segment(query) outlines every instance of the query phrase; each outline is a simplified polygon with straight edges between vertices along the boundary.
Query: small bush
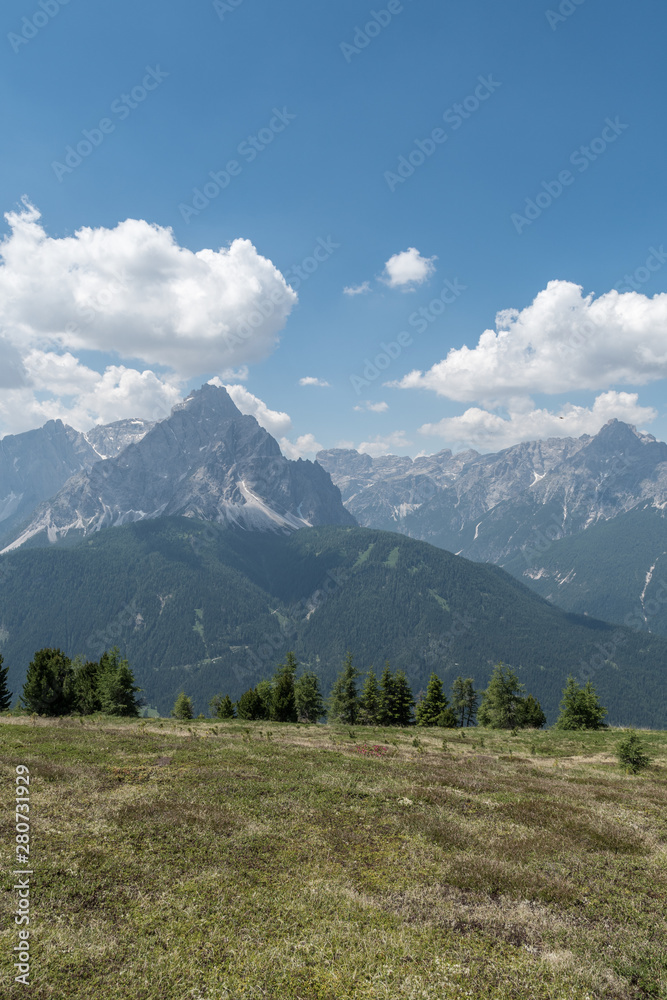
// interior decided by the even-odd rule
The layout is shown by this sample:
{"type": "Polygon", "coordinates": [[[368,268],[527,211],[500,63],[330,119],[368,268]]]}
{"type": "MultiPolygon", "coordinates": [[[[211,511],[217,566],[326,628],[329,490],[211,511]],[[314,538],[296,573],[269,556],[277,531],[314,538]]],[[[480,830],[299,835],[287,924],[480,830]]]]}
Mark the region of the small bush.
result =
{"type": "Polygon", "coordinates": [[[649,757],[644,751],[644,745],[639,737],[634,731],[630,731],[619,744],[617,752],[617,756],[620,764],[629,773],[636,774],[645,769],[651,762],[649,757]]]}

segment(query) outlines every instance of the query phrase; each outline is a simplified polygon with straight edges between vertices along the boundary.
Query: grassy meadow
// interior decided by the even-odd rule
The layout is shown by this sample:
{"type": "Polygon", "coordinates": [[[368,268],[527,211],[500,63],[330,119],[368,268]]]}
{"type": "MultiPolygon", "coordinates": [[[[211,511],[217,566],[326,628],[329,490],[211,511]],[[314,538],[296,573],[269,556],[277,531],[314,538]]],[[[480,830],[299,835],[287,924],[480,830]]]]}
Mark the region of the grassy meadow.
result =
{"type": "Polygon", "coordinates": [[[0,924],[0,993],[4,999],[29,996],[36,1000],[377,1000],[548,1000],[667,998],[667,732],[642,732],[654,764],[637,777],[621,772],[614,753],[623,731],[580,733],[377,729],[197,720],[187,724],[167,720],[33,719],[24,716],[0,718],[2,917],[0,924]],[[31,777],[31,986],[14,983],[14,779],[18,764],[28,764],[31,777]]]}

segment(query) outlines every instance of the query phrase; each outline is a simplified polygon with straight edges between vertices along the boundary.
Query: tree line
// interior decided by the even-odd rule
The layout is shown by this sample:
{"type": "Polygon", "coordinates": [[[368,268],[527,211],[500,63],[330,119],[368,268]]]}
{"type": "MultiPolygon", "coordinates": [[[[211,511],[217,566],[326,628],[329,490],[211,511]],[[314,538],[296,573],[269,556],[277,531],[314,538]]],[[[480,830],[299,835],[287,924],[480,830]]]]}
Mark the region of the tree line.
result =
{"type": "MultiPolygon", "coordinates": [[[[218,719],[266,720],[281,722],[317,723],[323,717],[349,725],[465,727],[476,725],[498,729],[542,728],[547,720],[539,702],[532,694],[528,694],[510,667],[501,662],[495,666],[486,689],[479,693],[475,688],[473,678],[457,677],[452,683],[450,700],[445,694],[442,680],[432,672],[424,696],[416,701],[404,670],[392,672],[387,661],[379,680],[371,667],[360,691],[357,682],[361,674],[354,664],[352,654],[348,652],[328,699],[323,697],[317,676],[309,670],[297,677],[298,662],[293,652],[289,652],[271,680],[265,679],[243,693],[235,704],[229,695],[216,695],[209,703],[213,715],[218,719]]],[[[568,677],[555,729],[599,729],[605,727],[606,709],[602,707],[590,682],[581,688],[573,677],[568,677]]],[[[182,691],[171,713],[175,718],[193,718],[192,700],[182,691]]]]}
{"type": "MultiPolygon", "coordinates": [[[[127,660],[122,658],[118,647],[102,653],[99,661],[86,660],[80,656],[70,659],[58,648],[44,648],[37,651],[29,665],[20,700],[21,707],[37,714],[47,716],[59,716],[75,714],[88,715],[100,712],[110,715],[134,717],[139,716],[139,704],[135,694],[139,691],[127,660]]],[[[8,667],[2,667],[3,659],[0,654],[0,711],[9,710],[12,696],[7,683],[8,667]]]]}
{"type": "MultiPolygon", "coordinates": [[[[404,670],[392,672],[387,661],[379,680],[371,667],[360,691],[357,682],[361,675],[349,651],[327,699],[323,697],[316,674],[308,669],[297,676],[299,665],[294,653],[289,651],[271,679],[265,679],[243,693],[235,704],[228,694],[215,696],[208,705],[217,719],[263,720],[314,723],[325,717],[348,725],[469,727],[476,724],[493,729],[542,728],[547,719],[537,699],[527,693],[510,666],[498,662],[484,691],[476,691],[473,678],[458,677],[452,682],[450,698],[445,695],[442,680],[432,672],[425,693],[416,701],[404,670]]],[[[20,701],[24,709],[46,716],[104,713],[110,715],[136,717],[139,713],[138,690],[129,664],[116,646],[95,661],[67,657],[60,649],[45,648],[36,652],[29,666],[20,701]]],[[[571,675],[566,683],[555,728],[566,730],[605,728],[606,709],[601,706],[590,681],[582,688],[571,675]]],[[[8,711],[12,696],[7,684],[8,671],[0,654],[0,711],[8,711]]],[[[191,698],[181,691],[171,712],[175,718],[188,719],[194,716],[191,698]]]]}

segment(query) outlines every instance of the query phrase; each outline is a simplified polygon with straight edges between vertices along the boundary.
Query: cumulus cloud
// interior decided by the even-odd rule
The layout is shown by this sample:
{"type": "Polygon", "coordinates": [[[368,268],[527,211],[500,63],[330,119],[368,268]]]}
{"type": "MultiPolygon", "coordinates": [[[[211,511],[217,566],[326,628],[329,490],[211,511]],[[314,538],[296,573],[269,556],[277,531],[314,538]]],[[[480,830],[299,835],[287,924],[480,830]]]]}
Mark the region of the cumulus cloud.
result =
{"type": "Polygon", "coordinates": [[[382,279],[389,287],[400,288],[405,291],[410,291],[427,280],[435,270],[434,262],[438,257],[425,258],[414,246],[405,251],[395,254],[386,262],[382,279]]]}
{"type": "Polygon", "coordinates": [[[354,296],[369,293],[371,289],[369,281],[365,281],[361,284],[356,286],[346,286],[343,290],[344,294],[350,296],[354,296]]]}
{"type": "Polygon", "coordinates": [[[667,376],[667,293],[657,294],[651,298],[637,292],[608,292],[595,299],[592,293],[584,296],[582,287],[570,282],[557,280],[549,283],[524,310],[506,309],[496,315],[496,330],[485,330],[474,348],[463,347],[451,350],[446,358],[425,372],[413,371],[394,384],[402,388],[426,388],[452,400],[481,403],[491,406],[515,396],[537,393],[556,394],[572,390],[601,390],[617,384],[643,385],[667,376]]]}
{"type": "Polygon", "coordinates": [[[85,227],[66,237],[52,238],[45,233],[38,210],[25,199],[23,209],[5,214],[11,231],[0,244],[0,325],[7,341],[19,351],[47,346],[57,350],[115,350],[122,358],[136,358],[149,365],[167,366],[183,377],[263,360],[271,353],[298,297],[271,261],[260,255],[248,239],[235,239],[228,248],[193,252],[177,244],[171,229],[132,218],[120,223],[114,229],[85,227]]]}
{"type": "Polygon", "coordinates": [[[361,442],[357,447],[357,451],[368,454],[374,457],[395,453],[396,449],[405,450],[411,446],[412,442],[407,439],[404,431],[397,431],[385,436],[375,436],[369,441],[361,442]]]}
{"type": "Polygon", "coordinates": [[[608,391],[599,395],[590,408],[566,404],[556,412],[535,408],[529,401],[515,409],[509,408],[506,418],[478,407],[469,408],[462,415],[443,419],[436,423],[428,423],[419,428],[421,434],[442,437],[452,448],[471,447],[481,451],[497,451],[521,441],[567,436],[578,437],[584,434],[595,435],[607,421],[613,418],[636,425],[650,423],[658,414],[653,408],[639,406],[637,393],[608,391]]]}
{"type": "Polygon", "coordinates": [[[295,443],[284,437],[280,439],[280,446],[283,453],[288,459],[295,460],[303,457],[307,455],[313,455],[322,450],[322,445],[317,441],[312,433],[308,433],[298,437],[295,443]]]}
{"type": "Polygon", "coordinates": [[[387,403],[383,401],[375,403],[368,401],[363,401],[362,404],[353,406],[355,411],[368,411],[378,413],[386,412],[389,408],[387,403]]]}
{"type": "Polygon", "coordinates": [[[20,433],[53,419],[59,419],[78,430],[86,431],[96,424],[127,418],[137,417],[152,420],[161,420],[168,416],[173,406],[181,400],[180,384],[157,375],[150,370],[140,371],[122,366],[108,366],[102,374],[86,367],[71,354],[59,355],[55,353],[33,350],[26,356],[25,365],[29,386],[4,392],[0,396],[0,422],[7,433],[20,433]]]}
{"type": "MultiPolygon", "coordinates": [[[[235,404],[243,414],[254,416],[259,424],[273,436],[282,435],[292,429],[292,421],[288,414],[284,412],[272,410],[261,399],[249,392],[245,386],[230,384],[224,386],[235,404]]],[[[219,378],[210,379],[210,384],[219,385],[224,385],[219,378]]]]}
{"type": "Polygon", "coordinates": [[[327,381],[316,377],[310,376],[299,378],[299,386],[308,386],[329,387],[330,383],[327,381]]]}

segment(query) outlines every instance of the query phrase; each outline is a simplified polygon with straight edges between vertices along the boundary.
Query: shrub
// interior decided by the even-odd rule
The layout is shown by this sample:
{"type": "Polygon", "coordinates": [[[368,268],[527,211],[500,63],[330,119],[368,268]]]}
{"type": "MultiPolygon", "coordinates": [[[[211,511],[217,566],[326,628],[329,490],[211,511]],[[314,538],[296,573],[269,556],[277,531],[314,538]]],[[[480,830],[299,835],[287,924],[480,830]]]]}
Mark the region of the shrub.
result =
{"type": "Polygon", "coordinates": [[[651,762],[650,758],[645,752],[644,745],[639,737],[634,731],[630,731],[619,744],[617,751],[617,756],[620,764],[628,773],[636,774],[645,769],[651,762]]]}

